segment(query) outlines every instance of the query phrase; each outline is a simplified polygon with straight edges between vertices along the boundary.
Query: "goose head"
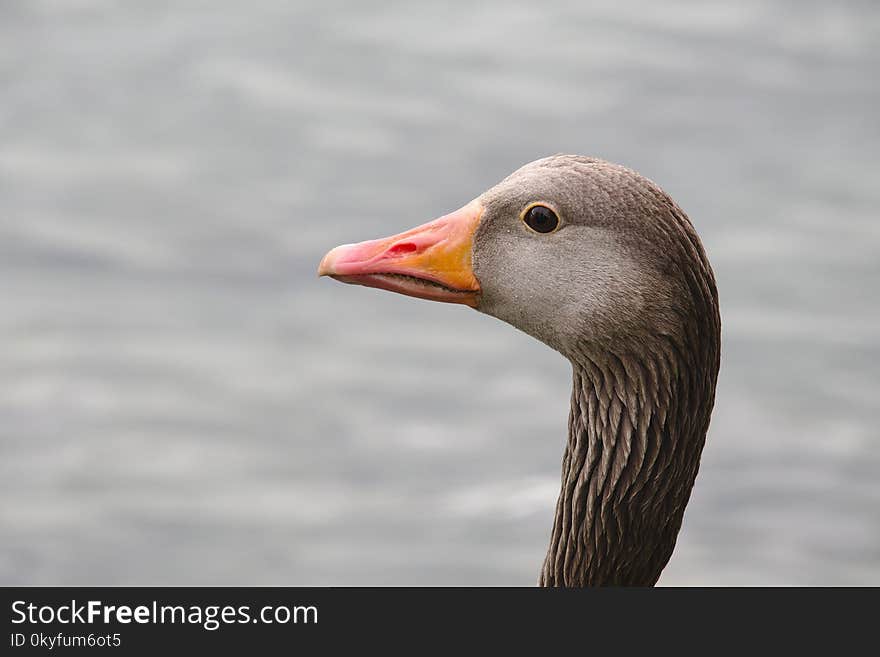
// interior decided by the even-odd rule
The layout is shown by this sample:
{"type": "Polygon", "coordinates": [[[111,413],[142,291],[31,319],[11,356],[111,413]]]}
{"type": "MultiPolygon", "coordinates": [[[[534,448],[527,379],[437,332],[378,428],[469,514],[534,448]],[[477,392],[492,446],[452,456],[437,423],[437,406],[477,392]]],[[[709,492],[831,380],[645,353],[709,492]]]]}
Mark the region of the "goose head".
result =
{"type": "Polygon", "coordinates": [[[527,164],[460,209],[418,227],[387,238],[336,247],[322,259],[318,273],[344,282],[379,288],[429,300],[465,304],[515,326],[574,360],[586,349],[642,341],[654,335],[675,332],[684,317],[699,314],[708,299],[692,298],[690,274],[710,274],[704,254],[696,248],[694,231],[685,216],[657,186],[629,169],[596,159],[565,155],[546,158],[527,164]]]}

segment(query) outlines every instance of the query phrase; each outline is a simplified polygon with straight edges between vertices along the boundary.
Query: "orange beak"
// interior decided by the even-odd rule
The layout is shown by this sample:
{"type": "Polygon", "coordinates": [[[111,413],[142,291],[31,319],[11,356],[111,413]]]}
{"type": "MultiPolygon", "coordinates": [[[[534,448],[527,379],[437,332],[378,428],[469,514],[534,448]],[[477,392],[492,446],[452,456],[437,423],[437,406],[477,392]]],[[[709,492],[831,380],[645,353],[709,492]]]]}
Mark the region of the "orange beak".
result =
{"type": "Polygon", "coordinates": [[[458,210],[428,223],[392,237],[336,247],[325,255],[318,268],[318,276],[330,276],[342,282],[383,289],[423,299],[476,306],[479,299],[480,287],[472,268],[473,238],[484,208],[475,200],[458,210]]]}

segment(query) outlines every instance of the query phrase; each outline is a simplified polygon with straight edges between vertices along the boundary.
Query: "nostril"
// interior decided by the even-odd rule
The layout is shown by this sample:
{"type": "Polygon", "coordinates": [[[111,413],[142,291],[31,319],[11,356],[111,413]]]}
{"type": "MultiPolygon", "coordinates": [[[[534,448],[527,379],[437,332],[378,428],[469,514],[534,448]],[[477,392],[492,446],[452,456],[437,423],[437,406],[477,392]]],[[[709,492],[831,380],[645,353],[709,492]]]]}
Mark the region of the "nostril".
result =
{"type": "Polygon", "coordinates": [[[389,248],[386,253],[392,256],[399,256],[411,253],[417,250],[417,245],[411,242],[402,242],[394,245],[389,248]]]}

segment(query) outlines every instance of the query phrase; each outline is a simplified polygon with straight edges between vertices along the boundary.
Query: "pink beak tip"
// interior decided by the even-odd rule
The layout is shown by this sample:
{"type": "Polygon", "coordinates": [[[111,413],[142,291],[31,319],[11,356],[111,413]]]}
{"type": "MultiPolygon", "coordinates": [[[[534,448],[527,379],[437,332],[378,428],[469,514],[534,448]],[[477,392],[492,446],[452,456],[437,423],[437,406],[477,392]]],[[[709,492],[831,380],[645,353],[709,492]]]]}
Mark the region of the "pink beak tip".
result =
{"type": "Polygon", "coordinates": [[[317,274],[319,277],[326,276],[333,276],[336,272],[335,265],[341,250],[351,245],[346,244],[335,247],[325,254],[320,262],[317,270],[317,274]]]}

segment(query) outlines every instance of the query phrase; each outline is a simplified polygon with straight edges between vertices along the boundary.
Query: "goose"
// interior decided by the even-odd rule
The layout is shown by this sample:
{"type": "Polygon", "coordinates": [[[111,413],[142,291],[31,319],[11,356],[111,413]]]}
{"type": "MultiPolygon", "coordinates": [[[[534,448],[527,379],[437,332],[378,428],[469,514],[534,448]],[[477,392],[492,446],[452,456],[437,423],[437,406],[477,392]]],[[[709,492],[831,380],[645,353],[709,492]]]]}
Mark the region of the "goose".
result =
{"type": "Polygon", "coordinates": [[[560,353],[572,363],[572,387],[567,440],[562,460],[561,483],[548,550],[537,582],[542,586],[654,586],[672,554],[698,469],[713,406],[720,359],[720,316],[714,275],[698,235],[684,211],[653,182],[626,167],[595,158],[560,154],[526,164],[460,209],[392,237],[334,247],[321,260],[317,275],[428,300],[466,305],[512,325],[560,353]]]}

